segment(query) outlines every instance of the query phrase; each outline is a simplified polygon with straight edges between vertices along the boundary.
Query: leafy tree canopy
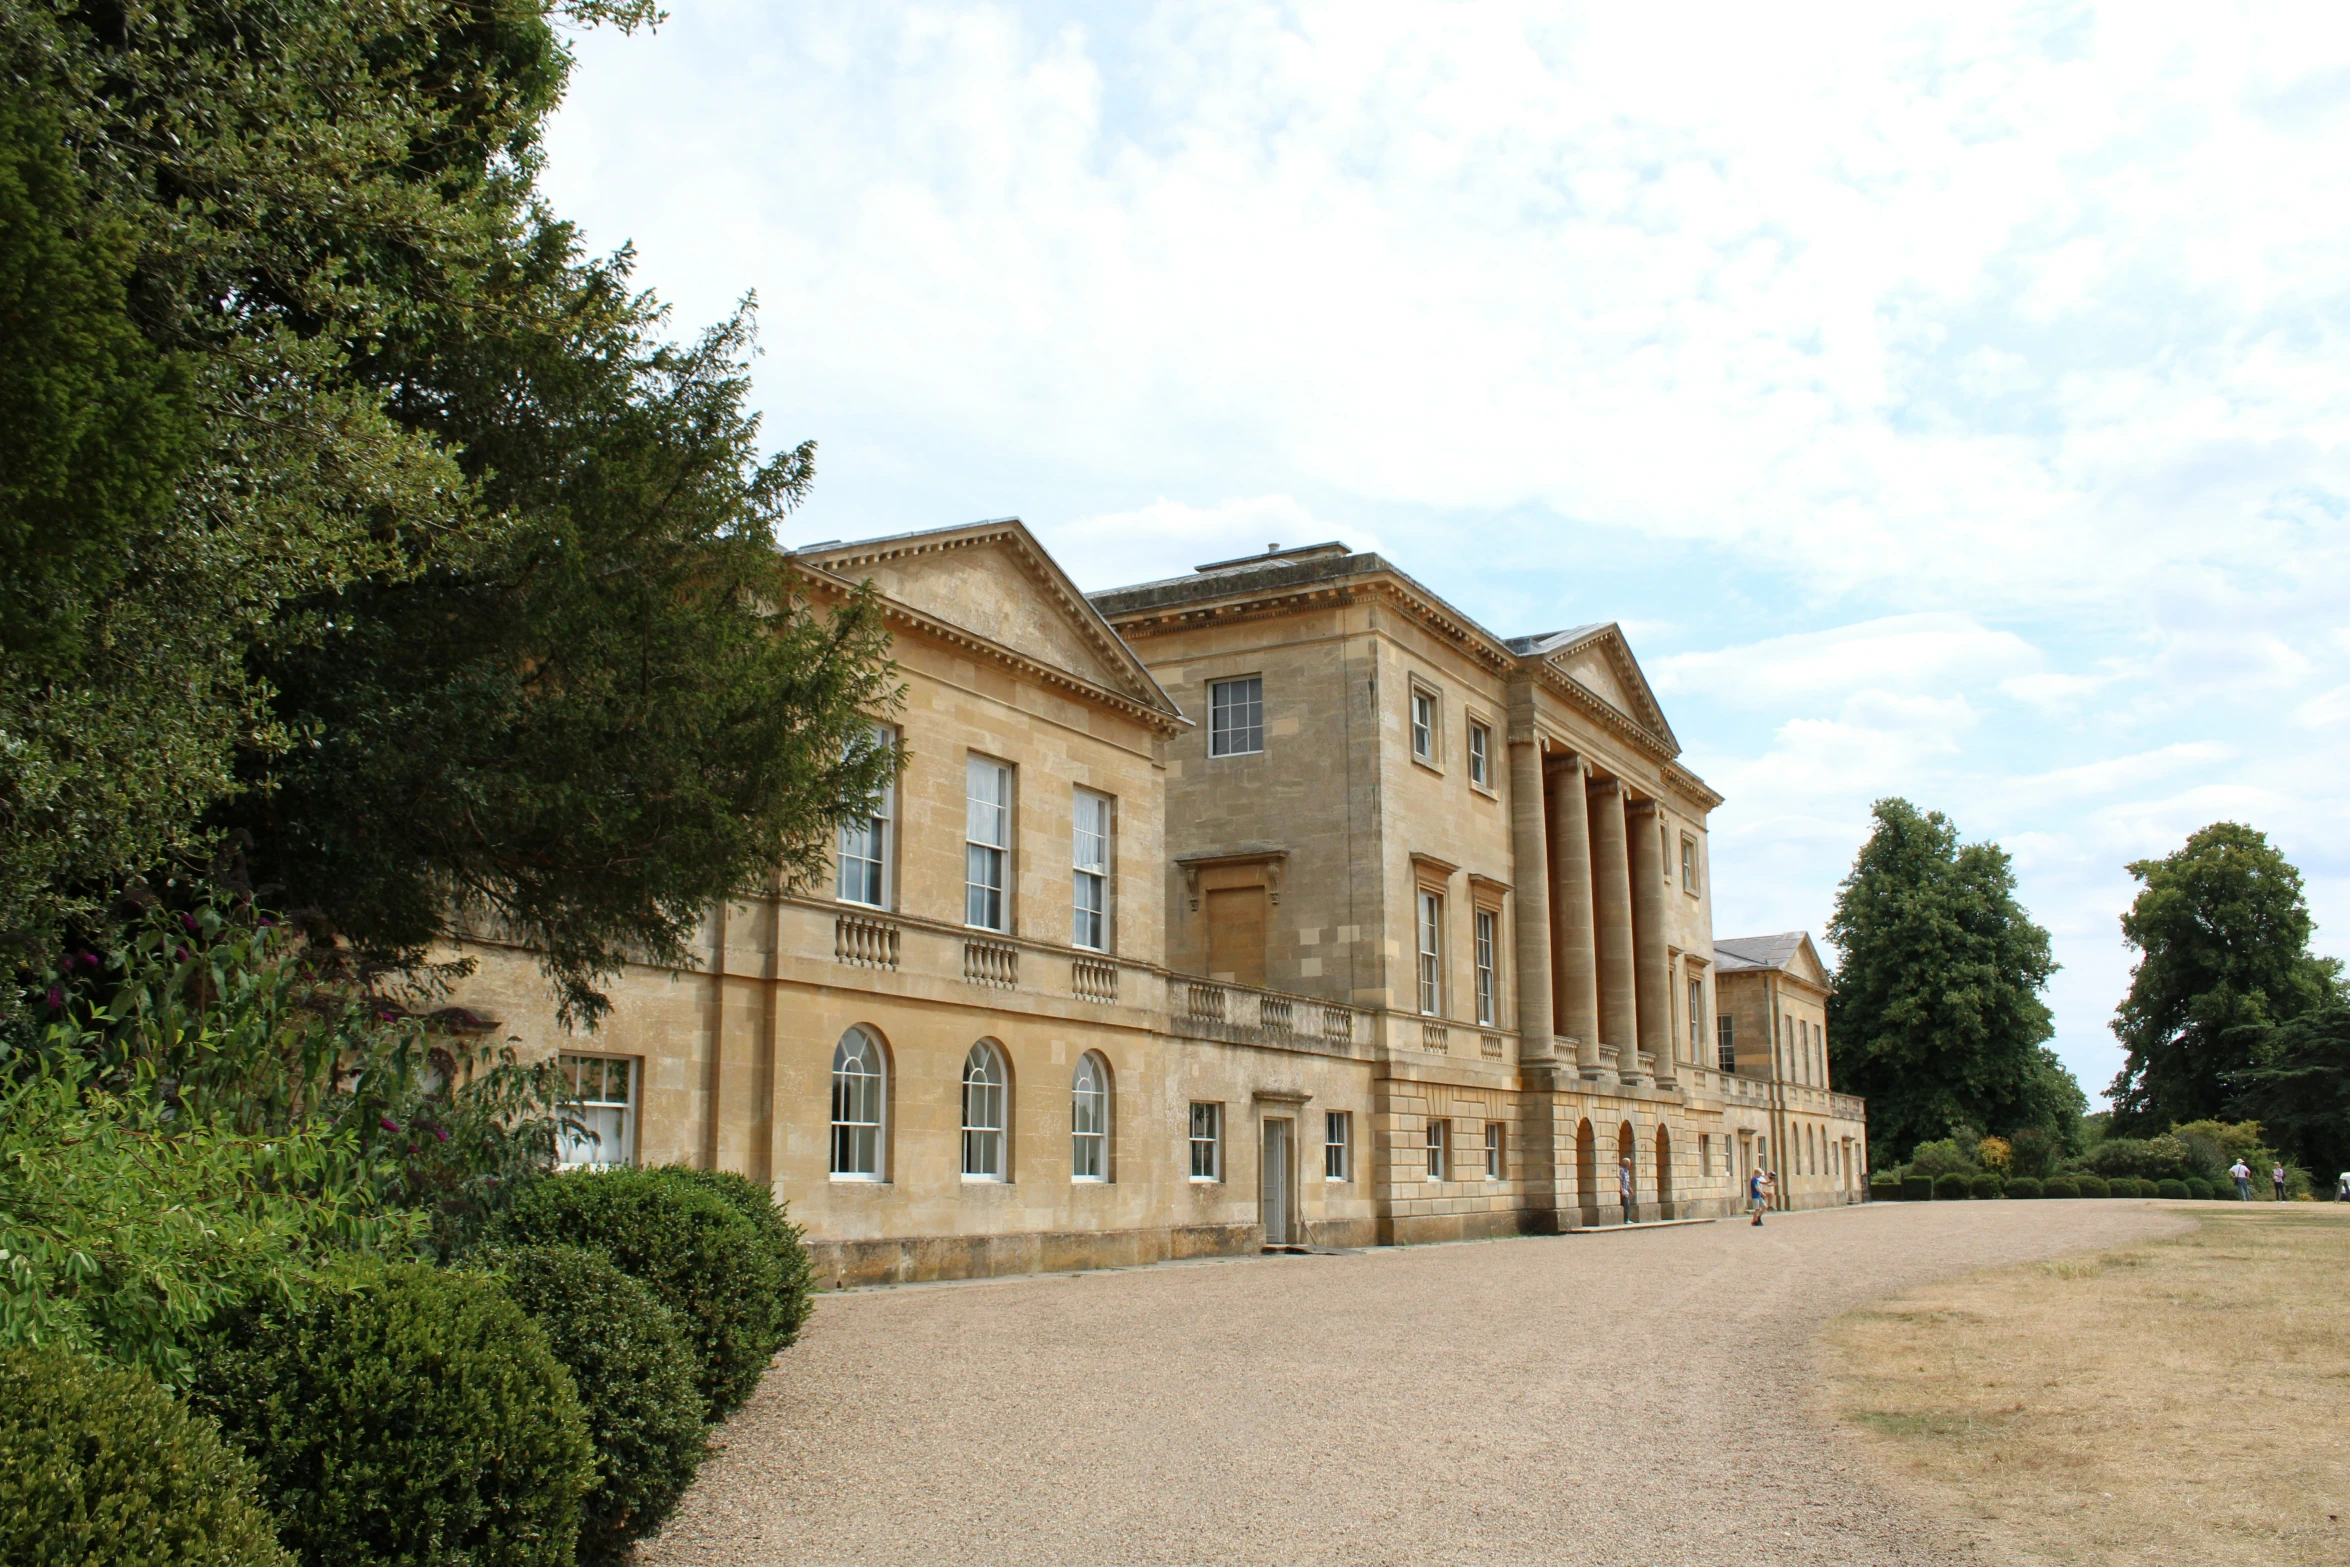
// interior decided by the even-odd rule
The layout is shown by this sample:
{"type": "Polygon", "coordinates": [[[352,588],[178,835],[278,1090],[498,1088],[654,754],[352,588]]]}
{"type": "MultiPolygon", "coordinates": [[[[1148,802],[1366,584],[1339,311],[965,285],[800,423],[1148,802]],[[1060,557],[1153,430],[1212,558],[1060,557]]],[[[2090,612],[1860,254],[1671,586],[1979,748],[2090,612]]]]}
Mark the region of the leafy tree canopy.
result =
{"type": "Polygon", "coordinates": [[[2340,964],[2316,958],[2307,949],[2314,926],[2304,901],[2300,874],[2258,830],[2224,820],[2200,830],[2172,855],[2127,866],[2142,888],[2122,921],[2123,936],[2140,957],[2112,1027],[2128,1054],[2111,1090],[2117,1132],[2148,1136],[2176,1122],[2218,1117],[2232,1098],[2231,1077],[2252,1067],[2265,1027],[2301,1017],[2337,996],[2340,964]]]}
{"type": "Polygon", "coordinates": [[[541,129],[569,80],[568,25],[652,21],[647,0],[0,0],[0,412],[29,437],[0,456],[0,606],[9,629],[0,686],[0,935],[34,968],[70,928],[89,928],[122,882],[241,831],[256,877],[280,887],[314,931],[405,962],[419,957],[460,904],[487,912],[540,946],[574,1011],[596,1013],[595,979],[631,952],[673,956],[712,897],[815,867],[832,826],[882,783],[897,758],[858,739],[895,693],[877,620],[863,600],[811,605],[771,543],[774,522],[811,480],[810,447],[764,462],[746,397],[749,309],[685,347],[669,344],[659,304],[628,288],[629,255],[594,260],[536,194],[541,129]]]}
{"type": "Polygon", "coordinates": [[[2048,936],[2016,901],[2011,860],[1994,844],[1960,844],[1955,826],[1939,812],[1922,812],[1905,800],[1889,797],[1872,808],[1876,825],[1841,886],[1828,932],[1841,955],[1829,1002],[1834,1087],[1868,1097],[1872,1166],[1901,1164],[1916,1145],[1968,1129],[2005,1137],[2031,1127],[2067,1136],[2085,1103],[2078,1086],[2045,1045],[2054,1029],[2040,993],[2055,969],[2048,936]]]}
{"type": "Polygon", "coordinates": [[[2329,1005],[2267,1030],[2251,1046],[2259,1063],[2237,1072],[2232,1078],[2234,1113],[2256,1118],[2298,1161],[2330,1185],[2339,1173],[2350,1169],[2350,1007],[2329,1005]]]}

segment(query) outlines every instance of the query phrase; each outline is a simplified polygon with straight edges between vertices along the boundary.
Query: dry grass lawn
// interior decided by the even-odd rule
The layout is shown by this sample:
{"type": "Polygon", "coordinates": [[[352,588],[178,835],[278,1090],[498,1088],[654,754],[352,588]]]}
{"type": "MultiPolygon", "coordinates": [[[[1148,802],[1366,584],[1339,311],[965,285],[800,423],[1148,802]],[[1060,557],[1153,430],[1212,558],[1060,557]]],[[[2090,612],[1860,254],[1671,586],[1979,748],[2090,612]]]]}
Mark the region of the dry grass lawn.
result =
{"type": "Polygon", "coordinates": [[[1823,1335],[1823,1397],[1902,1493],[1979,1545],[1990,1559],[2022,1563],[2228,1564],[2232,1567],[2339,1567],[2350,1560],[2350,1207],[2324,1205],[2192,1205],[2177,1210],[2200,1222],[2194,1233],[2119,1250],[1989,1271],[1940,1283],[1836,1320],[1823,1335]]]}

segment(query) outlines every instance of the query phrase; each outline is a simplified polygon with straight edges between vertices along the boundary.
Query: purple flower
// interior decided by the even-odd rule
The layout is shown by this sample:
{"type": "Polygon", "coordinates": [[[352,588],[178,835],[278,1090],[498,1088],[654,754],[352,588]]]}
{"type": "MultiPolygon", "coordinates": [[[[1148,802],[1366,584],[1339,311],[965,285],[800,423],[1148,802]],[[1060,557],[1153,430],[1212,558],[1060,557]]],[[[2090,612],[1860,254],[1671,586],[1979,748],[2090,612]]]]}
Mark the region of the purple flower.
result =
{"type": "Polygon", "coordinates": [[[433,1134],[441,1143],[445,1144],[448,1140],[448,1135],[445,1130],[435,1126],[432,1130],[433,1134]]]}
{"type": "Polygon", "coordinates": [[[397,1123],[389,1117],[379,1117],[379,1124],[384,1131],[397,1133],[400,1129],[397,1123]]]}
{"type": "Polygon", "coordinates": [[[418,1146],[412,1142],[407,1145],[407,1152],[413,1158],[418,1152],[418,1146]]]}
{"type": "Polygon", "coordinates": [[[187,947],[181,946],[174,949],[174,960],[178,962],[184,962],[190,957],[187,947]]]}
{"type": "Polygon", "coordinates": [[[86,952],[80,956],[79,960],[82,966],[94,970],[102,967],[102,960],[96,952],[86,952]]]}
{"type": "Polygon", "coordinates": [[[52,1010],[63,1010],[65,1003],[65,997],[62,988],[57,986],[53,986],[48,990],[46,999],[52,1010]]]}
{"type": "Polygon", "coordinates": [[[273,929],[276,922],[268,917],[261,917],[258,922],[259,929],[273,929]]]}
{"type": "Polygon", "coordinates": [[[198,923],[192,914],[184,913],[181,916],[181,922],[185,931],[192,934],[198,932],[198,923]]]}

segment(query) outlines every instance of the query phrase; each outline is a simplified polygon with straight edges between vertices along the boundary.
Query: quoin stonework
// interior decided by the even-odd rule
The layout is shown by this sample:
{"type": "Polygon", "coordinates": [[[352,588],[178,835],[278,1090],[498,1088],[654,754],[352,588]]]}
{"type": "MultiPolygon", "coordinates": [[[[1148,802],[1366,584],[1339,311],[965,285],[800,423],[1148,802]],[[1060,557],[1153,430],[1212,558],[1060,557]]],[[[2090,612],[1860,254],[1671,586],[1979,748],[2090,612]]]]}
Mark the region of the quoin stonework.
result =
{"type": "Polygon", "coordinates": [[[818,598],[870,582],[886,611],[907,696],[886,722],[908,753],[896,785],[842,841],[827,884],[751,896],[712,911],[691,969],[633,967],[610,987],[614,1010],[594,1035],[566,1034],[530,955],[472,928],[458,944],[479,965],[463,999],[574,1073],[598,1137],[569,1150],[577,1161],[696,1162],[769,1181],[807,1232],[821,1279],[849,1284],[1091,1267],[1258,1249],[1412,1243],[1715,1216],[1737,1210],[1750,1172],[1776,1170],[1782,1206],[1817,1207],[1866,1197],[1864,1104],[1827,1087],[1826,974],[1806,935],[1714,938],[1706,820],[1722,799],[1678,762],[1679,742],[1613,623],[1512,639],[1486,631],[1383,558],[1332,543],[1209,564],[1173,580],[1084,595],[1016,519],[797,551],[818,598]]]}

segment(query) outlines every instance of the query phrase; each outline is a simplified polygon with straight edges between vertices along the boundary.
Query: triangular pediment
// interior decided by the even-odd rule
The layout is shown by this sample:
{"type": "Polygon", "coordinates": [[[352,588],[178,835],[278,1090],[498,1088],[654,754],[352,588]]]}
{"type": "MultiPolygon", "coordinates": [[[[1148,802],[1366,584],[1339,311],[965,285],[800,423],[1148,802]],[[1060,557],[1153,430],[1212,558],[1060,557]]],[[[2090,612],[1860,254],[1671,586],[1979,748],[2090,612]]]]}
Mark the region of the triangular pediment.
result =
{"type": "Polygon", "coordinates": [[[1680,747],[1618,624],[1604,623],[1512,643],[1514,649],[1538,658],[1665,747],[1670,754],[1678,754],[1680,747]]]}
{"type": "Polygon", "coordinates": [[[1803,933],[1795,952],[1790,958],[1786,966],[1791,975],[1824,990],[1829,988],[1830,976],[1808,933],[1803,933]]]}
{"type": "Polygon", "coordinates": [[[818,546],[795,552],[796,559],[849,582],[869,582],[883,597],[1044,666],[1175,716],[1177,709],[1147,669],[1017,519],[1002,520],[855,543],[818,546]]]}

